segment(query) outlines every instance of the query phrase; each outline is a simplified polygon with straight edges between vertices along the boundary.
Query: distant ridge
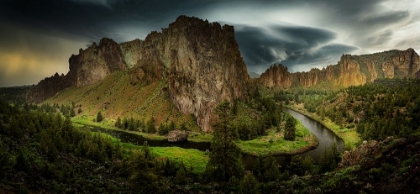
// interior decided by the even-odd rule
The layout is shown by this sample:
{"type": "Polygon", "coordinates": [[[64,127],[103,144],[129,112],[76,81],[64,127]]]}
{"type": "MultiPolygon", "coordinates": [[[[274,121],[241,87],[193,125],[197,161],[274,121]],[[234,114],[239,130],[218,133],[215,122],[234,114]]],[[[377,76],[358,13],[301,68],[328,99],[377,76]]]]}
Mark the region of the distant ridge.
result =
{"type": "Polygon", "coordinates": [[[362,55],[343,55],[338,63],[339,64],[327,66],[321,70],[314,68],[308,72],[304,72],[290,73],[285,66],[281,65],[282,64],[272,66],[263,73],[258,80],[258,83],[268,87],[287,89],[293,86],[297,86],[310,87],[318,84],[324,82],[340,86],[347,87],[353,85],[360,85],[365,83],[372,82],[377,79],[386,78],[420,78],[420,62],[419,55],[412,49],[410,48],[404,51],[398,50],[391,50],[378,53],[362,55]]]}

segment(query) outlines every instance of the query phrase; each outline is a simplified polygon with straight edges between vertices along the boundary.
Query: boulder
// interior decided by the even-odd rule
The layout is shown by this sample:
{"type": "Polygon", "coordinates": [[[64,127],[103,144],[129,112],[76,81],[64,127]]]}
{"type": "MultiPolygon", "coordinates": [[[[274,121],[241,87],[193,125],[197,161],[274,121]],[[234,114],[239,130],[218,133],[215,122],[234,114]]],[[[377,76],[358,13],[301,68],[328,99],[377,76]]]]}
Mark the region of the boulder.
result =
{"type": "Polygon", "coordinates": [[[168,133],[168,142],[182,142],[187,141],[188,137],[188,132],[184,130],[183,131],[179,130],[173,130],[168,133]]]}

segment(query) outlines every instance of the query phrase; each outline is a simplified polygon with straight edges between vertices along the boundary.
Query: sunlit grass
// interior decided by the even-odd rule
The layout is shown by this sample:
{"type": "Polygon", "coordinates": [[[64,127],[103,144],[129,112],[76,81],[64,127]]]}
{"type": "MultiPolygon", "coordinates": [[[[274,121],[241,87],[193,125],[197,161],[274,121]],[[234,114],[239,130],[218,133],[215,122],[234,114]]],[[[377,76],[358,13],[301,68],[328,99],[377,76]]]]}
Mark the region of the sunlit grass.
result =
{"type": "MultiPolygon", "coordinates": [[[[172,161],[180,164],[181,162],[189,169],[193,168],[193,173],[200,174],[204,172],[209,159],[208,152],[200,151],[196,149],[187,149],[176,147],[148,147],[153,154],[158,160],[164,159],[166,158],[172,161]]],[[[120,143],[121,147],[123,148],[123,152],[125,155],[129,155],[134,152],[140,151],[143,146],[137,145],[130,143],[123,143],[118,139],[109,135],[104,133],[100,133],[103,137],[110,138],[114,144],[120,143]]]]}

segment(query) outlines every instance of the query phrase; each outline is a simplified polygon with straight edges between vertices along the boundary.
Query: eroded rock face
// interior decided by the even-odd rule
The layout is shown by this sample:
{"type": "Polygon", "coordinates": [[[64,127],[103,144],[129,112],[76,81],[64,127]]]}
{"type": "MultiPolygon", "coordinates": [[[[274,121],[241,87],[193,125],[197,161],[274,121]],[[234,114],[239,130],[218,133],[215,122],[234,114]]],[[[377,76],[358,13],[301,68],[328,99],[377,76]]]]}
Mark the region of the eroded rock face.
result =
{"type": "Polygon", "coordinates": [[[321,70],[317,69],[313,69],[308,72],[303,72],[291,73],[287,71],[287,68],[280,64],[273,66],[260,76],[258,82],[265,86],[285,89],[289,88],[293,85],[310,87],[324,81],[345,87],[353,85],[360,85],[365,83],[372,82],[377,79],[384,78],[420,78],[420,62],[419,55],[411,48],[404,51],[393,50],[375,54],[355,56],[356,55],[343,55],[337,65],[331,65],[321,70]]]}
{"type": "Polygon", "coordinates": [[[67,81],[66,76],[57,74],[56,72],[56,74],[50,77],[44,79],[39,82],[36,87],[31,88],[31,90],[27,93],[26,98],[27,101],[32,102],[41,102],[48,98],[53,96],[59,92],[60,91],[66,88],[71,86],[71,83],[67,81]]]}
{"type": "Polygon", "coordinates": [[[187,131],[183,130],[182,131],[180,130],[173,130],[168,133],[168,142],[183,142],[188,140],[188,137],[189,133],[187,131]]]}
{"type": "Polygon", "coordinates": [[[101,81],[110,74],[115,71],[122,70],[126,70],[127,66],[125,62],[120,48],[118,44],[112,40],[107,38],[103,38],[100,42],[98,47],[95,43],[90,47],[85,50],[79,49],[79,55],[72,55],[69,60],[69,73],[66,75],[73,86],[74,85],[80,87],[92,84],[101,81]]]}
{"type": "Polygon", "coordinates": [[[221,26],[217,23],[211,23],[195,18],[179,17],[176,22],[172,23],[169,28],[163,30],[163,36],[169,37],[167,56],[170,56],[169,64],[170,68],[168,78],[170,96],[172,100],[181,112],[189,114],[193,114],[196,116],[198,125],[202,127],[204,131],[211,131],[211,124],[214,118],[213,109],[223,100],[245,99],[246,95],[245,91],[246,85],[249,79],[245,65],[240,54],[239,49],[234,37],[234,30],[232,26],[221,26]]]}

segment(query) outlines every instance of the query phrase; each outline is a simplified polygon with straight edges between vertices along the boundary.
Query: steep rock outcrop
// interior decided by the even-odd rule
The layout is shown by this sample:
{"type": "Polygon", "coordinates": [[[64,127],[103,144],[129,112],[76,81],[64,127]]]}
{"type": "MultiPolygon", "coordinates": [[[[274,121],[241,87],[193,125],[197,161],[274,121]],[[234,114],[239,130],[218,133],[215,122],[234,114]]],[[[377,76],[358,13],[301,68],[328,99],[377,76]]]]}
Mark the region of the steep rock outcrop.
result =
{"type": "Polygon", "coordinates": [[[126,70],[127,66],[125,62],[120,48],[118,44],[112,40],[104,37],[97,46],[95,42],[91,46],[84,50],[80,49],[78,55],[72,55],[69,59],[69,71],[65,76],[56,74],[53,76],[42,80],[33,88],[27,93],[27,101],[32,102],[41,102],[54,95],[67,87],[74,86],[80,87],[96,83],[103,80],[108,75],[115,71],[122,70],[126,70]]]}
{"type": "Polygon", "coordinates": [[[53,96],[59,92],[60,91],[66,88],[71,86],[71,83],[67,81],[66,76],[57,73],[52,76],[44,79],[39,82],[35,87],[31,88],[27,94],[26,95],[26,101],[31,102],[41,102],[48,98],[49,97],[53,96]]]}
{"type": "Polygon", "coordinates": [[[262,74],[258,80],[259,83],[267,87],[270,87],[286,89],[294,85],[299,86],[310,87],[323,82],[327,82],[345,87],[353,85],[360,85],[368,82],[372,82],[377,79],[384,78],[420,78],[420,62],[419,55],[411,48],[404,51],[392,50],[379,53],[358,56],[356,55],[343,55],[337,65],[331,65],[321,70],[317,69],[313,69],[308,72],[301,72],[291,73],[287,71],[287,68],[280,64],[270,67],[267,71],[262,74]]]}
{"type": "Polygon", "coordinates": [[[223,100],[245,99],[246,95],[245,92],[246,84],[249,78],[244,62],[240,54],[239,49],[234,37],[234,30],[232,26],[221,26],[217,23],[210,23],[195,18],[179,17],[175,23],[171,24],[168,30],[163,30],[163,34],[168,36],[174,38],[171,42],[178,43],[172,45],[168,55],[171,56],[169,76],[168,79],[171,98],[180,111],[188,114],[191,113],[197,117],[197,121],[204,131],[210,131],[212,122],[214,118],[213,109],[223,100]]]}
{"type": "Polygon", "coordinates": [[[125,62],[123,57],[122,52],[118,44],[112,40],[107,38],[103,38],[97,47],[95,43],[90,47],[85,50],[79,49],[79,55],[72,55],[69,60],[69,66],[70,72],[66,75],[72,86],[73,85],[80,87],[92,84],[101,81],[108,75],[115,71],[122,70],[126,70],[127,66],[125,62]]]}
{"type": "Polygon", "coordinates": [[[135,84],[140,83],[146,83],[155,80],[164,78],[168,80],[170,97],[172,101],[180,111],[186,114],[193,114],[197,119],[197,123],[205,131],[211,131],[211,123],[214,118],[213,110],[217,104],[224,100],[245,99],[245,88],[249,78],[244,62],[240,54],[239,49],[234,37],[234,30],[232,26],[226,25],[222,27],[219,23],[210,23],[194,17],[180,16],[175,22],[170,24],[168,28],[162,29],[162,32],[153,32],[146,37],[144,41],[133,41],[122,44],[121,48],[137,54],[126,54],[129,52],[123,52],[126,59],[130,59],[128,65],[135,64],[131,72],[131,83],[135,84]]]}

